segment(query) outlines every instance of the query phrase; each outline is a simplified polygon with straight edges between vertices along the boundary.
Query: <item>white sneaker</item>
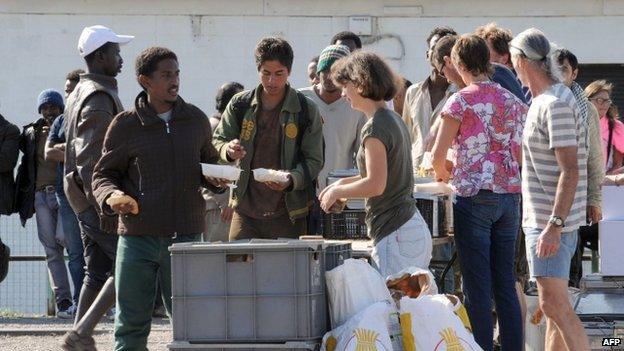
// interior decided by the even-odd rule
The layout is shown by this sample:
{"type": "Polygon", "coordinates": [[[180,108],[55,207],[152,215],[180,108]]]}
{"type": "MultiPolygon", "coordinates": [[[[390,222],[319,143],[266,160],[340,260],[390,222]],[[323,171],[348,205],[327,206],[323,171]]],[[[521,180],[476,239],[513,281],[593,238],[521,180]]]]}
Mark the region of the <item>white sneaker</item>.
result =
{"type": "Polygon", "coordinates": [[[57,319],[58,318],[65,319],[73,319],[75,315],[76,311],[76,309],[75,305],[72,305],[65,310],[58,310],[56,314],[57,319]]]}

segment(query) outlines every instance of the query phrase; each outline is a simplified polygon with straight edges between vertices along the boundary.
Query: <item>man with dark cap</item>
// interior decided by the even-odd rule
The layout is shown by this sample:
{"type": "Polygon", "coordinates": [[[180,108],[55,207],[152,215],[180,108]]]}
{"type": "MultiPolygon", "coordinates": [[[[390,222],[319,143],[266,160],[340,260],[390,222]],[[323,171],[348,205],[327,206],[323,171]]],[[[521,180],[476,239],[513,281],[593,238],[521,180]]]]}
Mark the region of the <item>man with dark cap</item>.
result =
{"type": "Polygon", "coordinates": [[[55,193],[57,176],[56,171],[57,162],[45,160],[44,150],[50,127],[54,121],[64,110],[63,98],[60,93],[49,89],[41,92],[37,100],[38,104],[37,112],[43,116],[35,122],[25,126],[20,143],[20,147],[23,155],[18,171],[17,182],[17,202],[18,210],[23,226],[34,213],[36,218],[38,237],[44,249],[49,273],[56,300],[57,317],[67,319],[72,318],[75,310],[72,301],[69,282],[64,257],[64,250],[67,244],[58,216],[58,204],[55,193]]]}
{"type": "Polygon", "coordinates": [[[92,192],[92,177],[94,166],[101,156],[104,137],[110,123],[115,116],[123,110],[118,94],[116,76],[121,70],[123,61],[120,55],[120,46],[131,41],[134,37],[118,35],[108,28],[98,25],[84,28],[79,39],[78,47],[80,55],[86,61],[87,73],[80,75],[80,80],[74,91],[69,97],[66,110],[67,128],[65,158],[64,183],[65,193],[78,219],[83,239],[86,273],[80,296],[74,329],[66,334],[62,347],[67,350],[95,350],[94,340],[91,335],[94,328],[104,313],[114,304],[115,296],[113,273],[117,246],[117,217],[103,215],[92,192]]]}
{"type": "MultiPolygon", "coordinates": [[[[63,178],[65,143],[65,135],[66,125],[64,116],[63,114],[56,118],[50,129],[45,148],[45,160],[57,162],[56,193],[58,204],[59,220],[68,246],[66,247],[69,259],[68,266],[73,285],[73,301],[75,306],[77,306],[84,276],[84,266],[85,266],[82,240],[80,236],[80,230],[77,219],[65,195],[63,188],[63,178]]],[[[84,70],[75,70],[66,75],[65,90],[65,99],[73,91],[79,80],[79,74],[84,73],[84,70]]]]}

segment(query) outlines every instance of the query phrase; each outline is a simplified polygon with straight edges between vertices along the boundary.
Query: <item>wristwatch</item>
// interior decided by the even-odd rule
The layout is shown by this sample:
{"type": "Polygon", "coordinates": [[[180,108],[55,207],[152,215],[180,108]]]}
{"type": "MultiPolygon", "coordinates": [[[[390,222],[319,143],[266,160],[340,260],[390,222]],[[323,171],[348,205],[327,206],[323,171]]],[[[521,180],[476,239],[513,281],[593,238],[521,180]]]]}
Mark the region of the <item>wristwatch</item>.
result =
{"type": "Polygon", "coordinates": [[[565,227],[565,223],[563,219],[559,216],[551,215],[548,222],[556,227],[564,228],[565,227]]]}

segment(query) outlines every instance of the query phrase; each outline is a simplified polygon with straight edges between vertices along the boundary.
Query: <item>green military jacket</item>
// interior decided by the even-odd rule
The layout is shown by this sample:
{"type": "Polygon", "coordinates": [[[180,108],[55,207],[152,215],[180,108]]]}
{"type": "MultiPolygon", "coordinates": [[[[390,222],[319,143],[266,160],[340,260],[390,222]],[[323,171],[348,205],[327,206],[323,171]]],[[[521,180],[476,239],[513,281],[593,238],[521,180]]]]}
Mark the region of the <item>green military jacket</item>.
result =
{"type": "MultiPolygon", "coordinates": [[[[230,205],[236,208],[240,200],[244,198],[248,187],[249,179],[252,175],[250,166],[254,153],[254,140],[256,133],[256,117],[259,106],[259,98],[262,92],[262,85],[258,85],[249,109],[245,112],[243,122],[239,124],[233,107],[246,92],[241,92],[233,97],[223,114],[220,122],[214,132],[213,139],[213,144],[219,153],[223,162],[229,162],[227,155],[227,144],[234,139],[239,139],[246,152],[246,156],[240,160],[239,166],[243,171],[237,183],[237,187],[231,192],[230,205]]],[[[282,169],[290,172],[293,182],[292,186],[285,191],[285,201],[287,210],[292,220],[305,217],[308,213],[310,203],[308,197],[310,184],[305,181],[303,166],[301,162],[293,166],[293,161],[299,150],[297,143],[298,127],[298,114],[301,109],[296,90],[287,85],[287,91],[280,115],[283,136],[281,154],[282,169]]],[[[317,106],[310,100],[306,98],[310,123],[301,139],[301,154],[307,165],[312,179],[316,178],[323,165],[323,145],[322,122],[317,106]]]]}

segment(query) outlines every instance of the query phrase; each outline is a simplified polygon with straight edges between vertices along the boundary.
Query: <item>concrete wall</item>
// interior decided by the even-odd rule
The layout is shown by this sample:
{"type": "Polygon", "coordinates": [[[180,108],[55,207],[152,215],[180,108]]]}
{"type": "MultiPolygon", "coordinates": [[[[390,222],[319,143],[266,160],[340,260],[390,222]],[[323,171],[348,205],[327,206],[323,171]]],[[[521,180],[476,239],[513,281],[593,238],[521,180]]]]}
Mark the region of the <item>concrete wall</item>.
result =
{"type": "Polygon", "coordinates": [[[494,21],[516,33],[528,27],[537,27],[543,30],[551,40],[574,51],[583,63],[621,63],[624,58],[624,45],[619,45],[621,29],[624,25],[624,1],[615,0],[499,1],[476,0],[472,1],[343,0],[339,1],[265,0],[159,1],[140,0],[132,1],[33,1],[4,0],[0,4],[0,46],[3,50],[2,69],[0,76],[0,113],[17,124],[26,124],[36,118],[36,95],[45,88],[63,89],[65,73],[83,65],[76,48],[78,35],[84,26],[98,24],[109,26],[119,33],[136,35],[136,40],[121,49],[126,64],[119,78],[121,99],[128,107],[140,89],[134,79],[133,61],[139,51],[151,45],[163,45],[178,53],[181,69],[181,96],[209,113],[213,113],[213,95],[219,85],[225,81],[237,80],[249,87],[258,82],[252,54],[254,46],[262,36],[279,35],[289,39],[296,55],[290,82],[298,88],[307,84],[305,68],[309,59],[320,52],[334,33],[349,28],[349,16],[360,15],[373,16],[373,36],[364,38],[367,48],[384,54],[398,71],[414,82],[426,77],[429,69],[424,59],[425,39],[431,29],[438,25],[450,25],[460,32],[469,32],[479,25],[494,21]]]}

